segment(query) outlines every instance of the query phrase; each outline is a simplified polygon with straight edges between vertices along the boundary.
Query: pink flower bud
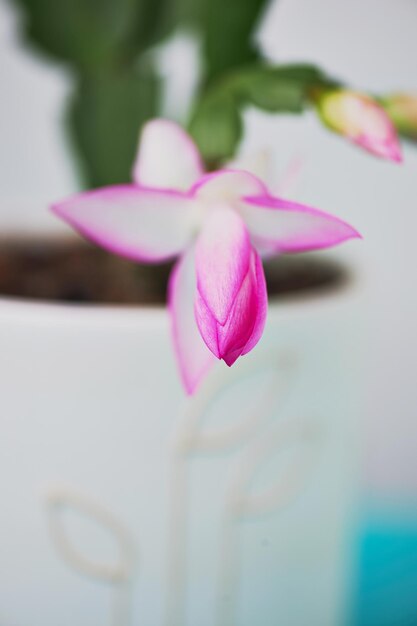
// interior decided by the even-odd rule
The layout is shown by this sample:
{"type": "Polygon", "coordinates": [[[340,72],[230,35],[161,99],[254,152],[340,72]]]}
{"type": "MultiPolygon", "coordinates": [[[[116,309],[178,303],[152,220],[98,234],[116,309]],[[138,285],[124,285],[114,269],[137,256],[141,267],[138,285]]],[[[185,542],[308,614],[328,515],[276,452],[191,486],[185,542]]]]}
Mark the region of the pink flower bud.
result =
{"type": "Polygon", "coordinates": [[[398,162],[402,161],[401,149],[395,128],[391,120],[383,108],[373,99],[367,95],[343,89],[338,89],[321,93],[318,97],[316,103],[319,114],[324,123],[332,130],[344,136],[364,149],[379,157],[398,162]]]}

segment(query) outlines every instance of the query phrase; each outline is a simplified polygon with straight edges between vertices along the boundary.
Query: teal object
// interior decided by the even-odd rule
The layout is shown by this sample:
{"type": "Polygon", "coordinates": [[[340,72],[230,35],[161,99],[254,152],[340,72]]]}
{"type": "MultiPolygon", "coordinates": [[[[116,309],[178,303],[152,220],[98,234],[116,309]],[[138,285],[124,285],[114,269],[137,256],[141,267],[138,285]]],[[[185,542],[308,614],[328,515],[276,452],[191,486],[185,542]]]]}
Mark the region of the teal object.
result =
{"type": "Polygon", "coordinates": [[[406,508],[395,506],[372,512],[364,521],[360,535],[359,543],[360,553],[356,600],[354,609],[353,626],[417,626],[417,501],[415,506],[406,508]]]}

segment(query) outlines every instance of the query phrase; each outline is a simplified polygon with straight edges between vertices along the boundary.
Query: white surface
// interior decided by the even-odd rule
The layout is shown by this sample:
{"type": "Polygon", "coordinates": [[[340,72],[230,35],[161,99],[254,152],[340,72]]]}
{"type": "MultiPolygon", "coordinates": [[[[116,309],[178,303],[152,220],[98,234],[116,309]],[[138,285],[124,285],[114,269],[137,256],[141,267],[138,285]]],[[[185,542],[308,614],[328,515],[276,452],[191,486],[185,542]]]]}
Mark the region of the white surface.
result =
{"type": "Polygon", "coordinates": [[[340,295],[272,305],[264,337],[250,358],[241,359],[232,370],[220,365],[197,398],[186,401],[179,382],[169,339],[166,311],[60,307],[0,302],[0,396],[3,402],[0,417],[0,623],[14,626],[85,626],[108,624],[112,626],[252,626],[261,619],[262,626],[342,626],[352,554],[352,527],[358,495],[356,442],[360,357],[353,346],[361,335],[358,293],[347,290],[340,295]],[[49,498],[59,498],[68,505],[57,512],[46,505],[49,498]],[[109,582],[107,573],[121,568],[129,574],[126,583],[115,575],[109,582]],[[133,571],[126,562],[126,547],[133,544],[133,571]],[[58,546],[53,542],[55,526],[62,529],[58,546]]]}
{"type": "MultiPolygon", "coordinates": [[[[371,322],[371,331],[366,339],[368,407],[364,420],[367,431],[367,446],[364,454],[367,486],[385,493],[398,492],[413,493],[417,492],[417,391],[414,379],[417,363],[417,292],[415,288],[415,268],[417,264],[417,247],[414,240],[417,223],[417,149],[405,147],[405,164],[402,168],[375,160],[324,131],[313,116],[285,120],[250,112],[246,147],[249,151],[269,144],[273,149],[278,173],[295,153],[303,157],[305,165],[296,196],[348,219],[365,235],[364,243],[346,246],[337,253],[359,268],[367,283],[368,300],[365,312],[371,322]]],[[[1,224],[29,223],[39,227],[59,228],[57,221],[48,215],[44,208],[50,200],[67,194],[76,187],[74,167],[66,149],[61,124],[63,106],[72,82],[61,71],[19,49],[16,43],[16,18],[5,0],[0,0],[0,83],[3,87],[0,102],[0,189],[2,197],[1,224]]],[[[417,2],[410,0],[281,0],[273,5],[259,37],[270,57],[277,60],[306,60],[319,62],[331,72],[348,80],[354,85],[382,91],[400,88],[417,91],[417,40],[415,36],[417,2]]]]}

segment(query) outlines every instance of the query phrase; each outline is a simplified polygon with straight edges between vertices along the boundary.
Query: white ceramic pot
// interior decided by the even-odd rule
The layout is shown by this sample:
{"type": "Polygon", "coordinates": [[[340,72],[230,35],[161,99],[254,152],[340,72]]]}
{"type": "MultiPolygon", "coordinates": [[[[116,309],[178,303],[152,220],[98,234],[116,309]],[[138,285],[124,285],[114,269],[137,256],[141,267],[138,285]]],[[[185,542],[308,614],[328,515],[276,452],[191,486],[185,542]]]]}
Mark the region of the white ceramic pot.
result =
{"type": "Polygon", "coordinates": [[[181,387],[171,349],[168,315],[165,309],[51,305],[8,300],[0,301],[0,504],[0,623],[10,626],[264,626],[337,626],[344,621],[350,574],[352,521],[357,493],[356,421],[357,405],[358,286],[353,282],[338,292],[278,301],[271,305],[265,335],[257,348],[230,370],[219,365],[196,397],[187,400],[181,387]]]}

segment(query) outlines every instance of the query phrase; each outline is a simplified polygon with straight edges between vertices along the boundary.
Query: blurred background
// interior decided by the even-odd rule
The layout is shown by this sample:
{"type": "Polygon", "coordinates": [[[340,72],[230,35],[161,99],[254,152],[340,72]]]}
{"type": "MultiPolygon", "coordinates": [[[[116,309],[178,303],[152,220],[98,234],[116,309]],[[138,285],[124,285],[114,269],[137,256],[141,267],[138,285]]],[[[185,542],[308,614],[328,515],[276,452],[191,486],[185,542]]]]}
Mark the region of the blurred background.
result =
{"type": "MultiPolygon", "coordinates": [[[[248,156],[266,148],[272,159],[271,180],[278,178],[294,157],[303,163],[292,193],[299,200],[333,212],[354,224],[364,237],[363,244],[337,250],[337,256],[347,262],[365,285],[364,314],[368,321],[365,367],[366,410],[362,418],[361,480],[363,499],[357,537],[359,561],[351,623],[357,626],[417,625],[417,291],[416,286],[417,250],[415,234],[417,227],[417,146],[404,144],[404,163],[401,167],[373,158],[324,129],[312,111],[299,116],[269,114],[249,107],[244,114],[246,133],[239,152],[248,156]]],[[[142,37],[145,47],[151,46],[151,54],[141,59],[140,84],[132,84],[127,59],[138,54],[127,42],[122,60],[110,60],[95,85],[91,78],[95,64],[111,57],[106,28],[125,13],[108,11],[96,29],[98,58],[87,62],[83,56],[83,43],[78,32],[70,33],[71,17],[61,13],[61,2],[51,2],[46,29],[53,34],[51,41],[43,42],[45,24],[35,20],[31,38],[44,43],[33,48],[20,37],[22,24],[38,2],[0,0],[0,225],[3,230],[66,230],[46,209],[50,202],[86,186],[109,181],[109,163],[121,152],[114,178],[123,179],[129,158],[111,136],[90,159],[88,167],[74,157],[78,150],[64,122],[71,106],[70,122],[87,154],[94,144],[88,133],[100,133],[100,125],[114,124],[115,136],[130,136],[130,152],[136,147],[137,133],[131,133],[130,118],[117,117],[119,100],[131,102],[132,117],[153,115],[153,97],[161,99],[162,112],[181,121],[185,120],[199,65],[198,45],[186,26],[162,38],[151,19],[142,37]],[[89,112],[100,97],[106,104],[94,129],[89,124],[89,112]],[[77,65],[68,62],[64,31],[76,47],[77,65]],[[112,64],[120,62],[126,68],[114,83],[112,64]],[[52,28],[53,22],[67,24],[62,33],[52,28]],[[166,80],[160,85],[155,76],[155,66],[166,80]]],[[[273,0],[260,18],[256,39],[266,58],[276,62],[308,61],[316,64],[355,87],[377,93],[400,91],[417,92],[417,2],[413,0],[273,0]]],[[[82,15],[82,1],[78,9],[85,26],[89,15],[82,15]]],[[[147,15],[157,18],[148,7],[147,15]]],[[[116,25],[124,33],[122,23],[116,25]]]]}

